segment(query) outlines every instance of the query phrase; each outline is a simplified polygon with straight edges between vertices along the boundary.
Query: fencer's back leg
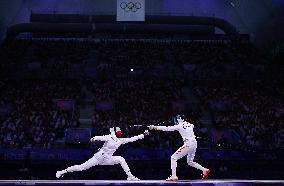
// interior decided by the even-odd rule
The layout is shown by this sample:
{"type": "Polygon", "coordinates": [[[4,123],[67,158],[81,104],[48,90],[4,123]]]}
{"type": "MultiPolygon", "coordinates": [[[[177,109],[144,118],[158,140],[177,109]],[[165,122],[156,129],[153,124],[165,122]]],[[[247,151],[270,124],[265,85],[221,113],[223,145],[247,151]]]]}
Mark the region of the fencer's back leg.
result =
{"type": "Polygon", "coordinates": [[[203,172],[205,172],[207,169],[203,167],[199,164],[195,162],[194,163],[195,151],[197,150],[193,149],[192,149],[187,156],[187,161],[188,165],[202,171],[203,172]]]}
{"type": "Polygon", "coordinates": [[[96,165],[98,165],[98,160],[96,158],[92,158],[90,159],[84,163],[80,164],[81,165],[76,165],[69,167],[66,169],[64,169],[68,172],[70,172],[81,171],[86,170],[96,165]]]}

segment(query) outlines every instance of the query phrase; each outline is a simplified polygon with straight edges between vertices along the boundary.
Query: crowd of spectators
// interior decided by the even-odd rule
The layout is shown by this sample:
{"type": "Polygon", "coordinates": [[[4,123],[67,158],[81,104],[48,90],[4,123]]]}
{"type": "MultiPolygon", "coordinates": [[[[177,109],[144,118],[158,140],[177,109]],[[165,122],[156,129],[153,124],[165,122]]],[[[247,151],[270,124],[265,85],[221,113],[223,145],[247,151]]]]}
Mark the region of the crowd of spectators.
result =
{"type": "Polygon", "coordinates": [[[201,42],[185,42],[175,43],[169,46],[170,50],[173,54],[176,64],[185,68],[194,69],[194,74],[195,78],[202,79],[221,79],[219,80],[228,79],[244,79],[251,78],[253,75],[256,76],[263,70],[263,65],[267,63],[258,53],[256,49],[248,42],[217,41],[212,42],[199,41],[201,42]]]}
{"type": "Polygon", "coordinates": [[[212,143],[227,144],[229,148],[236,148],[236,144],[232,146],[230,143],[236,143],[243,148],[263,149],[276,148],[283,148],[283,85],[283,67],[268,63],[250,43],[246,42],[223,42],[189,42],[179,43],[171,45],[176,64],[184,67],[186,71],[193,74],[192,79],[195,79],[194,87],[194,91],[206,108],[208,108],[212,114],[213,127],[218,129],[210,131],[219,131],[221,138],[216,141],[213,139],[212,143]],[[234,136],[234,139],[228,140],[228,136],[234,136]],[[226,133],[232,133],[233,130],[234,135],[226,135],[226,133]]]}
{"type": "Polygon", "coordinates": [[[48,70],[52,72],[56,75],[61,73],[61,74],[69,69],[76,68],[84,63],[88,56],[90,44],[86,41],[77,41],[69,40],[67,41],[63,40],[59,41],[51,40],[16,40],[16,41],[4,43],[1,47],[0,54],[1,59],[6,62],[3,65],[3,66],[7,72],[8,68],[18,69],[16,68],[31,69],[43,69],[48,70]]]}
{"type": "Polygon", "coordinates": [[[56,99],[67,99],[78,100],[80,97],[80,84],[67,80],[3,80],[0,85],[1,92],[0,99],[1,112],[0,139],[0,143],[1,147],[9,148],[38,147],[50,148],[55,140],[59,137],[64,135],[64,129],[68,127],[77,127],[79,124],[79,116],[78,107],[75,106],[73,110],[66,110],[59,107],[56,103],[56,99]]]}
{"type": "MultiPolygon", "coordinates": [[[[166,122],[165,125],[169,125],[170,116],[175,112],[176,112],[180,109],[184,109],[183,106],[175,106],[175,103],[184,99],[182,92],[182,88],[184,84],[183,80],[173,79],[167,79],[151,78],[147,77],[143,78],[134,78],[110,79],[103,81],[97,81],[92,84],[91,89],[94,94],[95,99],[94,101],[95,105],[101,102],[108,102],[112,105],[112,109],[105,111],[103,111],[96,106],[93,121],[95,130],[100,129],[105,132],[109,129],[110,126],[119,126],[123,128],[127,131],[136,131],[134,125],[138,125],[147,126],[151,124],[156,124],[166,122]]],[[[155,141],[153,138],[152,141],[149,145],[155,145],[155,141]]]]}
{"type": "MultiPolygon", "coordinates": [[[[186,85],[182,71],[182,69],[178,72],[180,76],[177,77],[170,73],[165,76],[162,75],[164,71],[154,66],[158,65],[175,67],[176,66],[173,62],[172,53],[169,49],[170,43],[149,42],[133,41],[129,42],[123,41],[121,42],[104,42],[98,47],[97,58],[98,65],[105,64],[104,72],[110,76],[107,78],[100,78],[90,84],[89,89],[93,92],[94,96],[95,111],[92,119],[96,132],[103,134],[108,131],[110,126],[119,126],[124,128],[127,133],[135,133],[136,129],[132,125],[140,125],[145,126],[152,124],[173,125],[171,120],[173,115],[179,113],[184,113],[189,116],[190,120],[196,126],[195,130],[198,136],[201,136],[204,140],[208,141],[208,129],[204,126],[200,120],[202,114],[201,110],[191,108],[186,105],[187,99],[184,94],[184,89],[186,85]],[[105,112],[95,107],[97,102],[110,102],[113,108],[105,112]],[[139,68],[142,72],[134,76],[135,72],[129,72],[132,67],[136,72],[139,68]],[[117,74],[123,74],[120,76],[117,74]]],[[[146,142],[144,141],[141,145],[145,147],[157,148],[164,147],[177,147],[182,145],[182,141],[177,132],[172,134],[158,132],[158,134],[150,137],[146,142]]]]}
{"type": "MultiPolygon", "coordinates": [[[[216,83],[208,82],[197,83],[194,89],[197,94],[203,102],[211,110],[215,127],[222,129],[227,128],[232,129],[238,133],[240,137],[239,139],[239,143],[244,146],[256,148],[258,149],[283,148],[283,118],[284,114],[283,110],[284,106],[283,101],[283,96],[274,90],[273,84],[267,84],[259,79],[258,81],[246,82],[237,82],[237,85],[229,82],[219,82],[218,85],[216,83]]],[[[280,86],[280,83],[275,85],[280,86]]]]}
{"type": "Polygon", "coordinates": [[[132,65],[137,67],[141,67],[145,68],[154,66],[156,64],[164,64],[166,61],[165,50],[167,47],[167,45],[162,43],[149,42],[137,41],[129,41],[109,42],[105,41],[100,43],[97,48],[98,55],[97,60],[98,58],[98,63],[103,64],[105,63],[113,65],[120,65],[125,66],[132,65]]]}
{"type": "Polygon", "coordinates": [[[75,64],[79,64],[83,63],[87,56],[89,51],[89,45],[83,42],[71,41],[34,41],[29,45],[28,52],[32,53],[30,61],[39,62],[40,62],[43,68],[52,69],[57,69],[55,68],[63,69],[67,69],[71,67],[71,65],[75,64]]]}
{"type": "MultiPolygon", "coordinates": [[[[234,129],[239,135],[241,143],[245,145],[260,148],[264,147],[273,142],[272,146],[277,147],[283,146],[283,89],[280,82],[263,81],[256,82],[251,78],[254,71],[263,72],[268,65],[248,42],[242,43],[236,43],[227,41],[217,42],[175,42],[123,41],[103,41],[99,42],[79,41],[25,40],[27,41],[16,41],[2,46],[0,56],[6,63],[11,65],[25,63],[40,63],[41,68],[65,70],[76,64],[83,64],[91,60],[97,67],[95,79],[88,82],[77,83],[60,81],[17,82],[2,81],[0,90],[4,90],[1,96],[1,105],[9,105],[13,108],[9,116],[1,116],[1,144],[6,147],[39,146],[49,146],[57,136],[56,130],[62,132],[64,128],[78,126],[79,122],[78,108],[73,112],[66,112],[54,107],[53,99],[79,99],[81,86],[85,83],[94,96],[94,112],[92,120],[96,134],[105,134],[111,126],[119,126],[125,129],[127,134],[136,130],[133,125],[146,125],[159,123],[163,121],[169,124],[171,116],[177,113],[185,113],[196,126],[196,131],[199,135],[208,137],[211,125],[204,127],[201,121],[202,112],[197,112],[185,104],[188,98],[185,97],[183,89],[186,85],[187,74],[182,71],[188,64],[194,79],[207,79],[194,85],[194,89],[204,107],[209,109],[212,114],[213,127],[234,129]],[[165,71],[166,68],[179,69],[179,77],[165,71]],[[247,78],[251,83],[243,83],[243,78],[247,78]],[[107,76],[100,76],[101,72],[107,76]]],[[[167,146],[179,146],[182,142],[175,143],[176,135],[161,134],[151,137],[147,146],[157,147],[160,140],[156,139],[162,137],[167,146]]]]}

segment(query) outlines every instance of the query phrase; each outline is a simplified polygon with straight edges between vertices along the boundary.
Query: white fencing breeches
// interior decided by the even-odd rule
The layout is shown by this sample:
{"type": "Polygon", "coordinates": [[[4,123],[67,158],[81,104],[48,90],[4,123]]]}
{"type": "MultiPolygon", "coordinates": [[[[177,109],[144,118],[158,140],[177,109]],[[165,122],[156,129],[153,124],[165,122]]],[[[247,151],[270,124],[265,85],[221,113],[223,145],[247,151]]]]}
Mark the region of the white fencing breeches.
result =
{"type": "Polygon", "coordinates": [[[171,162],[172,176],[176,176],[177,160],[181,159],[182,158],[187,155],[187,161],[188,165],[189,165],[204,172],[205,170],[206,172],[206,168],[203,167],[199,164],[193,161],[194,159],[197,146],[197,142],[195,141],[194,141],[188,145],[184,145],[177,150],[171,157],[171,162]]]}
{"type": "Polygon", "coordinates": [[[86,162],[79,165],[77,165],[71,166],[65,169],[66,172],[70,172],[81,171],[86,170],[94,166],[99,165],[99,160],[94,156],[87,161],[86,162]]]}
{"type": "Polygon", "coordinates": [[[124,158],[120,156],[100,156],[94,155],[93,157],[84,163],[79,165],[76,165],[69,167],[63,171],[69,172],[80,171],[86,170],[94,166],[99,165],[111,165],[120,164],[123,169],[129,178],[133,176],[124,158]]]}
{"type": "Polygon", "coordinates": [[[101,164],[99,165],[111,165],[120,164],[124,171],[126,173],[128,177],[133,177],[133,176],[128,165],[123,157],[119,156],[111,156],[110,158],[101,164]]]}

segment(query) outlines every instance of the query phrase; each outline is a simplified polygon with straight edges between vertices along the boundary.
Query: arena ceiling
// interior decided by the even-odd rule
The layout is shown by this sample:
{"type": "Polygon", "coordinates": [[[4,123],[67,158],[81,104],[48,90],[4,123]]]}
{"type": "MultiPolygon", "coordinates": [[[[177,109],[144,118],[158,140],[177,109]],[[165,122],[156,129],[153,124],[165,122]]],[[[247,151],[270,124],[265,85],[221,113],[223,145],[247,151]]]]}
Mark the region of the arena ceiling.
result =
{"type": "MultiPolygon", "coordinates": [[[[151,15],[187,15],[208,16],[212,16],[225,19],[235,25],[240,33],[249,33],[255,41],[274,40],[283,40],[284,26],[284,14],[282,10],[284,10],[284,0],[146,0],[146,14],[151,15]]],[[[116,8],[116,0],[44,0],[0,0],[0,33],[3,37],[6,28],[10,25],[29,22],[30,11],[43,12],[47,12],[93,14],[115,14],[116,8]]]]}

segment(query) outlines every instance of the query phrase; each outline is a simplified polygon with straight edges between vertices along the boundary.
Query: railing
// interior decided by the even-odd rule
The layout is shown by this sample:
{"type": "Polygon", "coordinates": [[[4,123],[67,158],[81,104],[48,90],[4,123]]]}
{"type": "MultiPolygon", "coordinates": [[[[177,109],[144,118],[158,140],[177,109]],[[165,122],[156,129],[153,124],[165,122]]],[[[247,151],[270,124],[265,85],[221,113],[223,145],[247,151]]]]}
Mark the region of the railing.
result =
{"type": "MultiPolygon", "coordinates": [[[[33,10],[31,10],[31,14],[71,14],[90,15],[116,15],[116,11],[88,11],[84,10],[80,11],[56,11],[58,10],[51,11],[33,10]]],[[[193,12],[182,13],[178,12],[171,12],[161,11],[159,12],[147,11],[146,10],[145,15],[165,16],[200,16],[215,17],[215,14],[203,13],[194,14],[193,12]]]]}
{"type": "MultiPolygon", "coordinates": [[[[72,149],[68,148],[62,149],[48,149],[34,148],[32,149],[0,149],[0,160],[24,160],[28,156],[30,159],[35,161],[40,160],[82,160],[90,158],[97,150],[91,148],[79,149],[72,149]]],[[[196,159],[199,160],[263,160],[284,160],[284,149],[272,150],[248,150],[246,151],[242,150],[206,149],[202,149],[198,148],[196,154],[196,159]]],[[[142,160],[166,160],[177,150],[173,148],[160,148],[156,149],[144,148],[134,148],[130,147],[125,150],[117,153],[129,160],[133,159],[133,157],[138,158],[142,160]]]]}

